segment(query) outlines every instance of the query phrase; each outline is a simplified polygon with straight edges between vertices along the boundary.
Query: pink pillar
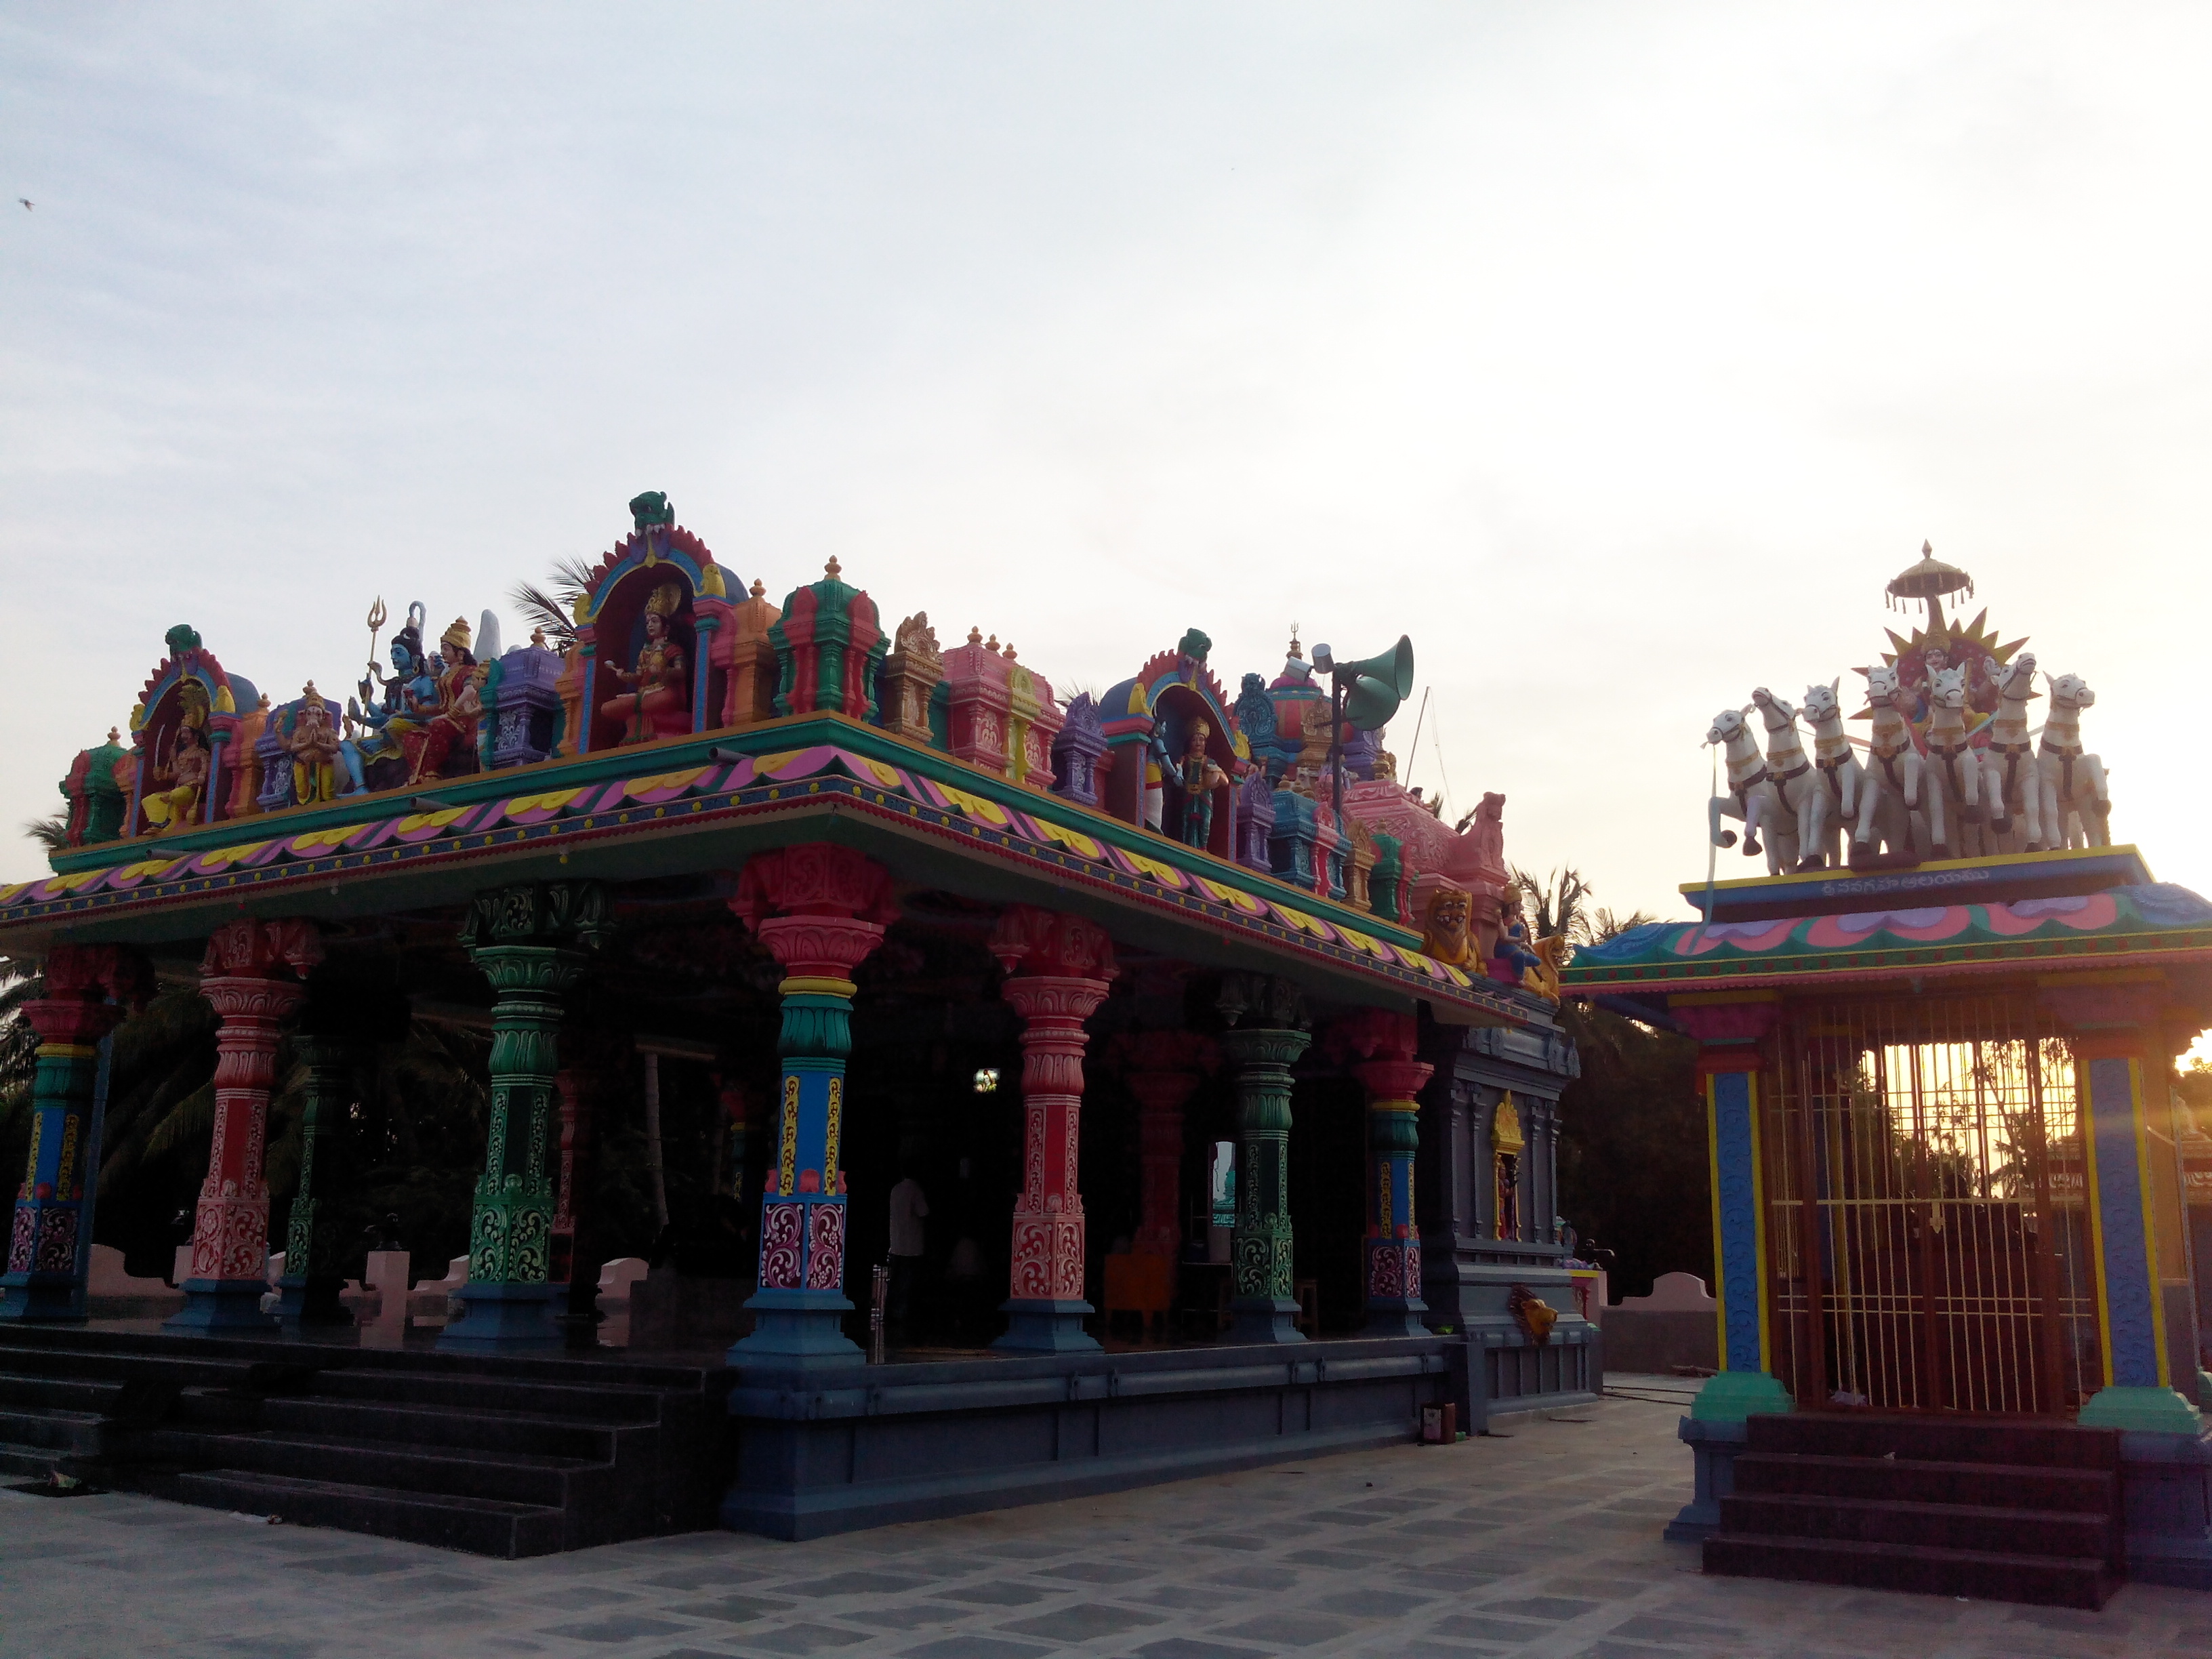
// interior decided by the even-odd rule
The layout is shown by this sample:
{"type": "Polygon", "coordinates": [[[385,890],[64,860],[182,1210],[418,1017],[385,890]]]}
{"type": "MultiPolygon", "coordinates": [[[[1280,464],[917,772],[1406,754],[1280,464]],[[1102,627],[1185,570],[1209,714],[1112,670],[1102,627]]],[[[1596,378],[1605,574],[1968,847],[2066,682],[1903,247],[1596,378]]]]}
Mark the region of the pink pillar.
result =
{"type": "Polygon", "coordinates": [[[1078,918],[1020,906],[1006,912],[991,938],[989,948],[1008,970],[1002,994],[1024,1019],[1024,1182],[1014,1208],[1008,1330],[994,1347],[1024,1352],[1091,1351],[1099,1346],[1081,1325],[1092,1309],[1084,1298],[1085,1236],[1079,1182],[1079,1127],[1086,1019],[1107,994],[1115,970],[1111,942],[1099,928],[1078,918]]]}
{"type": "Polygon", "coordinates": [[[202,968],[201,992],[219,1017],[214,1131],[209,1165],[197,1207],[186,1306],[167,1322],[168,1328],[210,1334],[226,1329],[274,1328],[276,1320],[258,1309],[265,1291],[270,1203],[264,1173],[267,1106],[283,1022],[306,994],[300,979],[322,960],[323,950],[314,924],[303,921],[264,921],[241,919],[222,926],[210,939],[202,968]]]}

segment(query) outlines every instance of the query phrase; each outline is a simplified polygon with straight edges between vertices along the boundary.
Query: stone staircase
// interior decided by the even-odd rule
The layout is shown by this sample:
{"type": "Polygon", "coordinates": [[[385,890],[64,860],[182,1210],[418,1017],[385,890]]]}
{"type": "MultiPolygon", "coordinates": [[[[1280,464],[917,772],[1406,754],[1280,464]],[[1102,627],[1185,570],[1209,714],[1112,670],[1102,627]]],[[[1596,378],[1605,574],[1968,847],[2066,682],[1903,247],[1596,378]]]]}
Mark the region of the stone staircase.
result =
{"type": "Polygon", "coordinates": [[[729,1463],[725,1372],[611,1360],[487,1359],[264,1340],[198,1339],[79,1329],[16,1328],[0,1331],[0,1473],[38,1480],[57,1471],[115,1489],[502,1557],[531,1556],[713,1525],[729,1463]]]}
{"type": "Polygon", "coordinates": [[[1734,1460],[1734,1493],[1721,1499],[1721,1530],[1704,1543],[1704,1571],[2093,1609],[2100,1607],[2121,1581],[2122,1527],[2118,1434],[2030,1419],[1983,1419],[1812,1413],[1751,1417],[1747,1446],[1734,1460]]]}

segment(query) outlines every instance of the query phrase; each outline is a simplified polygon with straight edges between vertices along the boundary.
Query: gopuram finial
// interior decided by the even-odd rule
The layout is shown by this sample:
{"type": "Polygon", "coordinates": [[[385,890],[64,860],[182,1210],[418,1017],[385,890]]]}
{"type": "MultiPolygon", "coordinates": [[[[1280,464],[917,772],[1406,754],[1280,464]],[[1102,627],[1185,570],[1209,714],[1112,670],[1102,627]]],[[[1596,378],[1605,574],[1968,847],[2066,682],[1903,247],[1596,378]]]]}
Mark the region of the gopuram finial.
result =
{"type": "Polygon", "coordinates": [[[971,627],[967,643],[971,646],[980,646],[982,642],[982,636],[979,627],[971,627]]]}
{"type": "Polygon", "coordinates": [[[764,580],[757,577],[751,585],[750,590],[750,596],[755,599],[763,599],[766,592],[764,580]]]}
{"type": "Polygon", "coordinates": [[[1004,647],[1001,654],[1006,661],[1012,662],[1016,657],[1016,651],[1010,641],[1004,647]]]}
{"type": "Polygon", "coordinates": [[[825,563],[825,574],[830,580],[838,580],[841,575],[841,567],[836,556],[832,555],[825,563]]]}
{"type": "Polygon", "coordinates": [[[1303,660],[1303,652],[1299,639],[1299,623],[1294,620],[1291,625],[1291,637],[1286,653],[1289,659],[1303,660]]]}

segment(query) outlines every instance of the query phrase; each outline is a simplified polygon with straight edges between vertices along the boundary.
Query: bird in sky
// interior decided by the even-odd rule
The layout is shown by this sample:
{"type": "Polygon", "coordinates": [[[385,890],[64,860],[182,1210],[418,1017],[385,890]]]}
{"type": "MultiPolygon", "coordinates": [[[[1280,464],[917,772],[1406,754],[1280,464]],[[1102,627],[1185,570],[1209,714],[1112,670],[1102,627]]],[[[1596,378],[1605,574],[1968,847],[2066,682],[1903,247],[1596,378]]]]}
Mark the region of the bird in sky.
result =
{"type": "Polygon", "coordinates": [[[34,204],[30,198],[19,198],[18,200],[27,211],[33,210],[34,204]]]}

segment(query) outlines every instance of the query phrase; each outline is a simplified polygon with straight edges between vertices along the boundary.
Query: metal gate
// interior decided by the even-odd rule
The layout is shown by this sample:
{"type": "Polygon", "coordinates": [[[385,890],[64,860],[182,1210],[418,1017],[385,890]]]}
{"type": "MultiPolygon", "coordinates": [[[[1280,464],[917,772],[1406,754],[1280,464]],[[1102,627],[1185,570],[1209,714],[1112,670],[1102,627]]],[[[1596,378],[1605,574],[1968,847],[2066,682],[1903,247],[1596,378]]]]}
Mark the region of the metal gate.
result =
{"type": "Polygon", "coordinates": [[[2083,1186],[2074,1054],[2068,1042],[2037,1018],[2032,992],[1969,997],[1832,1001],[1790,1009],[1767,1046],[1761,1119],[1774,1371],[1802,1405],[2031,1414],[2066,1413],[2095,1387],[2100,1370],[2083,1186]]]}

